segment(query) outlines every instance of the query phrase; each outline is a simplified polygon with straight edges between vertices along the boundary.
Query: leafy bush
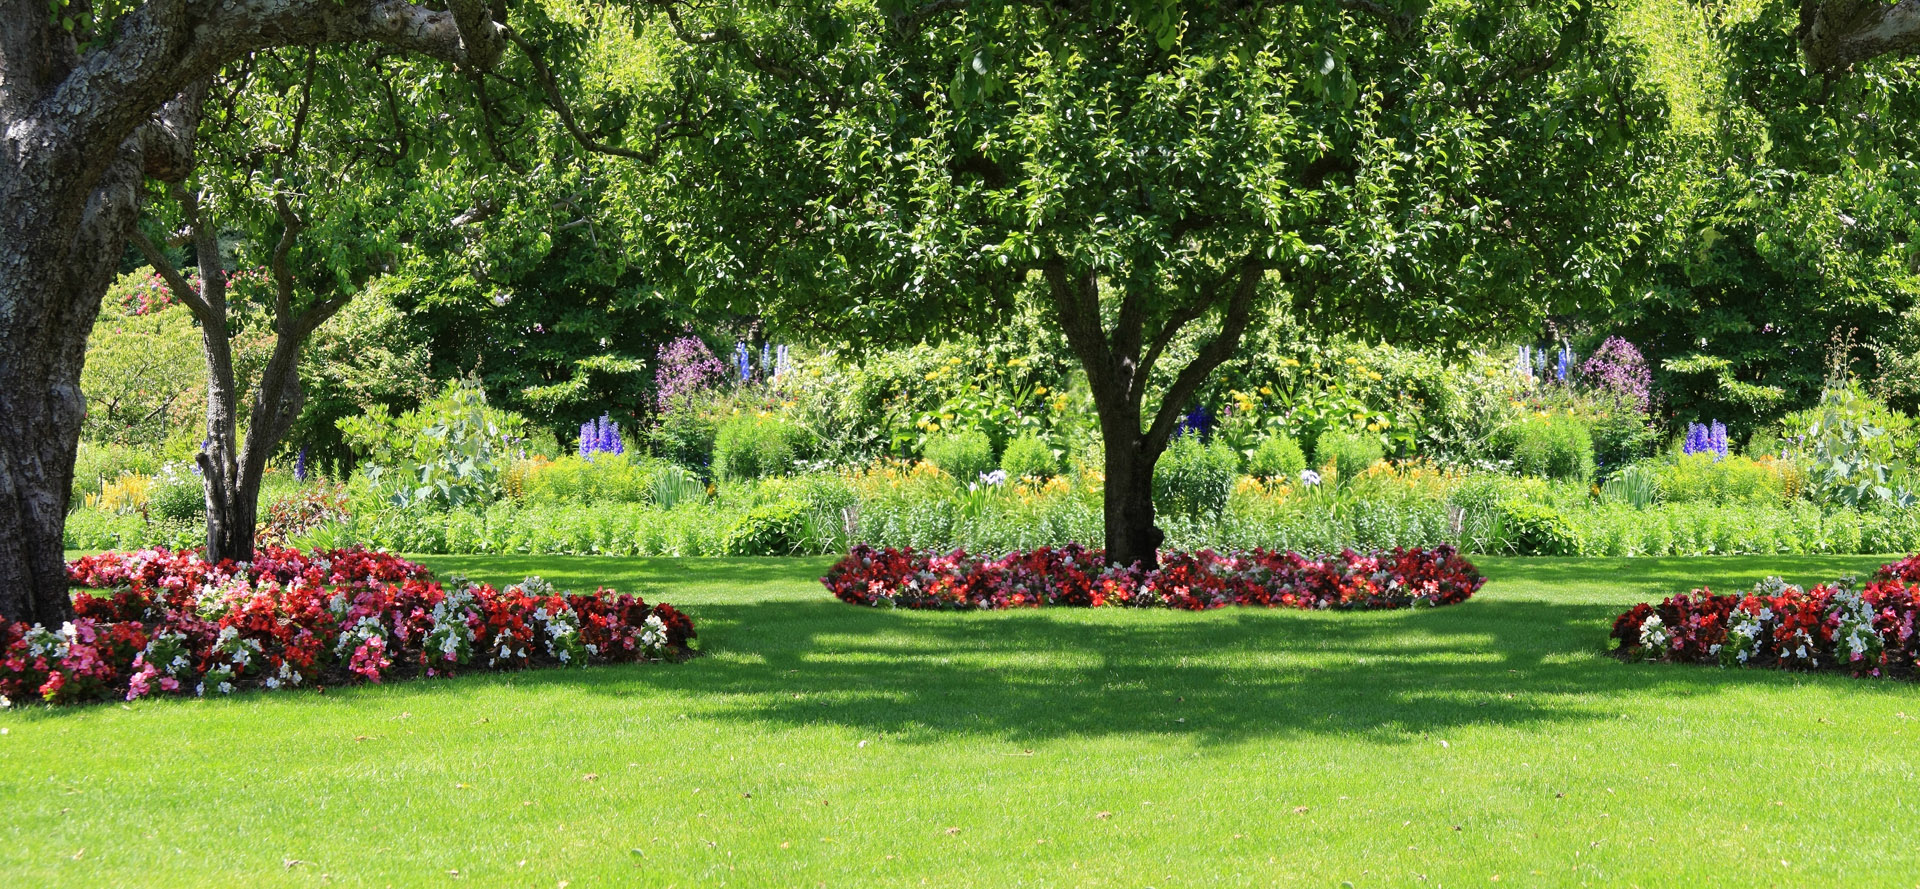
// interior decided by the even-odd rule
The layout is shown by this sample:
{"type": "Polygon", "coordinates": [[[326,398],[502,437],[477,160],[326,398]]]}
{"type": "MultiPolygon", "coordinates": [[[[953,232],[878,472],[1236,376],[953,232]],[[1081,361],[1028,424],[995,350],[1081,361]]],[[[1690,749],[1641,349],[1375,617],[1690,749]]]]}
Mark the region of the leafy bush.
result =
{"type": "Polygon", "coordinates": [[[978,430],[969,430],[964,432],[942,434],[930,438],[923,447],[923,454],[927,460],[955,479],[964,483],[974,481],[995,468],[991,441],[986,433],[978,430]]]}
{"type": "Polygon", "coordinates": [[[1196,517],[1217,516],[1226,508],[1238,472],[1239,456],[1222,441],[1204,445],[1198,435],[1181,435],[1176,438],[1157,462],[1154,472],[1154,491],[1157,508],[1169,514],[1196,517]]]}
{"type": "Polygon", "coordinates": [[[636,455],[602,453],[590,460],[579,457],[564,457],[551,461],[534,463],[521,482],[520,499],[532,504],[551,505],[570,503],[641,503],[652,499],[655,480],[661,468],[655,461],[636,455]]]}
{"type": "Polygon", "coordinates": [[[777,418],[744,413],[731,417],[718,425],[713,453],[715,476],[733,481],[788,474],[792,469],[797,431],[777,418]]]}
{"type": "Polygon", "coordinates": [[[91,441],[82,441],[77,452],[73,478],[72,501],[77,504],[86,502],[87,496],[99,494],[103,486],[127,474],[149,476],[158,471],[162,462],[151,449],[91,441]]]}
{"type": "Polygon", "coordinates": [[[703,400],[695,396],[681,396],[674,401],[674,409],[660,414],[657,422],[648,433],[651,448],[656,455],[683,466],[704,470],[713,463],[718,423],[703,400]]]}
{"type": "Polygon", "coordinates": [[[1639,509],[1649,508],[1657,500],[1660,492],[1660,472],[1655,468],[1637,464],[1628,466],[1616,473],[1602,485],[1602,497],[1606,502],[1626,504],[1639,509]]]}
{"type": "Polygon", "coordinates": [[[1661,497],[1670,502],[1751,503],[1759,504],[1778,503],[1786,499],[1786,483],[1778,463],[1770,458],[1763,462],[1737,455],[1718,460],[1713,453],[1703,452],[1683,455],[1671,462],[1659,465],[1656,470],[1661,497]]]}
{"type": "Polygon", "coordinates": [[[1501,435],[1502,449],[1520,474],[1578,482],[1590,481],[1595,471],[1593,440],[1586,423],[1571,415],[1555,414],[1544,417],[1533,416],[1508,426],[1501,435]]]}
{"type": "Polygon", "coordinates": [[[1356,433],[1346,429],[1334,428],[1321,433],[1315,442],[1314,460],[1316,465],[1323,467],[1330,465],[1334,467],[1337,481],[1343,484],[1357,479],[1366,471],[1384,458],[1384,450],[1377,438],[1356,433]]]}
{"type": "Polygon", "coordinates": [[[1507,550],[1518,555],[1559,556],[1578,555],[1580,550],[1580,541],[1571,523],[1551,506],[1522,500],[1507,500],[1499,503],[1500,533],[1507,550]]]}
{"type": "Polygon", "coordinates": [[[154,517],[162,520],[189,521],[200,518],[205,512],[205,490],[201,478],[180,464],[166,464],[154,475],[148,493],[147,507],[154,517]]]}
{"type": "Polygon", "coordinates": [[[1248,474],[1264,480],[1297,480],[1307,466],[1306,458],[1299,445],[1291,436],[1281,433],[1268,436],[1258,446],[1248,460],[1248,474]]]}
{"type": "Polygon", "coordinates": [[[652,501],[663,510],[671,510],[681,503],[698,502],[704,499],[705,487],[696,476],[683,467],[671,464],[660,468],[653,476],[650,489],[652,501]]]}
{"type": "Polygon", "coordinates": [[[501,479],[510,459],[519,451],[526,422],[520,415],[487,406],[485,394],[476,383],[453,382],[437,398],[418,409],[393,418],[383,405],[373,405],[364,416],[341,420],[338,424],[349,446],[369,459],[367,475],[372,488],[395,505],[446,508],[487,502],[499,498],[504,491],[501,479]]]}
{"type": "Polygon", "coordinates": [[[806,507],[800,502],[788,500],[768,504],[755,508],[739,519],[728,532],[725,544],[726,554],[744,556],[781,556],[795,554],[806,531],[805,520],[806,507]]]}
{"type": "Polygon", "coordinates": [[[1798,453],[1807,466],[1810,492],[1821,501],[1857,508],[1877,502],[1909,507],[1920,498],[1911,488],[1902,459],[1912,450],[1913,422],[1867,395],[1855,384],[1829,384],[1823,392],[1818,407],[1789,416],[1782,424],[1799,444],[1798,453]]]}
{"type": "Polygon", "coordinates": [[[1002,457],[1000,467],[1010,479],[1032,479],[1045,480],[1059,473],[1059,464],[1047,442],[1036,435],[1028,434],[1018,437],[1009,443],[1002,457]]]}

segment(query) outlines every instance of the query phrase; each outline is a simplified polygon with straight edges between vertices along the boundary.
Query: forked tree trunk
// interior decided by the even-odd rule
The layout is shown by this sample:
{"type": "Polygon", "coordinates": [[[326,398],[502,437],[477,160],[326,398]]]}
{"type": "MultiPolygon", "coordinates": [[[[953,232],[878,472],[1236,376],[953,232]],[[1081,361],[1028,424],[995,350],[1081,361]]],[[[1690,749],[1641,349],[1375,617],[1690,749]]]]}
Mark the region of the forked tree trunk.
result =
{"type": "MultiPolygon", "coordinates": [[[[283,199],[276,202],[284,225],[268,270],[274,287],[275,347],[254,390],[244,436],[238,426],[238,392],[230,334],[227,274],[220,258],[217,225],[205,217],[199,196],[181,184],[171,189],[193,233],[201,280],[196,289],[145,235],[135,232],[132,240],[165,279],[175,296],[192,311],[201,329],[208,381],[207,443],[195,460],[201,472],[205,496],[207,528],[206,556],[210,560],[252,561],[258,527],[258,497],[268,458],[283,439],[300,412],[304,400],[297,371],[300,353],[312,333],[350,300],[352,294],[314,303],[295,313],[295,281],[290,266],[291,251],[304,225],[283,199]]],[[[300,127],[296,126],[292,147],[297,147],[300,127]]]]}
{"type": "Polygon", "coordinates": [[[1104,452],[1103,509],[1106,559],[1110,564],[1156,569],[1164,532],[1157,526],[1153,498],[1153,472],[1188,404],[1214,370],[1234,354],[1249,323],[1265,270],[1254,251],[1241,262],[1185,300],[1169,300],[1167,294],[1136,283],[1123,293],[1111,327],[1103,320],[1098,270],[1073,267],[1057,259],[1041,267],[1049,296],[1069,344],[1087,374],[1102,432],[1104,452]],[[1165,390],[1149,424],[1143,410],[1153,367],[1187,325],[1218,311],[1218,328],[1165,390]]]}

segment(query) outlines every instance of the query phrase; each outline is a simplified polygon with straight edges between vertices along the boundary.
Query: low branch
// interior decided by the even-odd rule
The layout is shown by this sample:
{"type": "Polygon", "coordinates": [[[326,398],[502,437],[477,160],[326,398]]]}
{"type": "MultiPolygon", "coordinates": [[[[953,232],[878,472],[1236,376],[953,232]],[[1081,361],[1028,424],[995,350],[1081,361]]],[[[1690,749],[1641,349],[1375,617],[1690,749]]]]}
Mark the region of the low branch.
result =
{"type": "Polygon", "coordinates": [[[1188,402],[1195,397],[1206,380],[1217,367],[1233,356],[1252,318],[1254,305],[1265,270],[1256,247],[1242,261],[1233,293],[1227,302],[1221,329],[1179,374],[1164,396],[1146,440],[1147,447],[1156,451],[1166,445],[1188,402]]]}
{"type": "Polygon", "coordinates": [[[1795,32],[1807,69],[1829,78],[1838,76],[1854,65],[1882,55],[1909,51],[1920,45],[1920,0],[1903,0],[1890,4],[1882,0],[1802,0],[1799,26],[1795,32]]]}
{"type": "Polygon", "coordinates": [[[557,80],[538,52],[516,32],[506,28],[507,38],[525,54],[533,65],[540,80],[549,103],[572,138],[584,149],[591,152],[633,159],[651,163],[655,158],[648,154],[618,146],[608,145],[588,136],[578,124],[568,103],[561,92],[557,80]]]}

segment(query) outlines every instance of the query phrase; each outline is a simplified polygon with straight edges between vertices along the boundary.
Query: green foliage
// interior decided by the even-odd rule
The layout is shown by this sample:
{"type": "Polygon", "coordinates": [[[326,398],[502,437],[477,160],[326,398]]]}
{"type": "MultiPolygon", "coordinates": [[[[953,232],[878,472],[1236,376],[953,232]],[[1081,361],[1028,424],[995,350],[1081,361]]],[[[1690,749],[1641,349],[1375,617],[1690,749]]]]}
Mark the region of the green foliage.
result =
{"type": "Polygon", "coordinates": [[[1895,444],[1900,432],[1910,430],[1910,424],[1849,384],[1830,384],[1822,393],[1820,405],[1812,412],[1799,446],[1799,454],[1807,466],[1810,492],[1819,500],[1856,508],[1878,502],[1909,508],[1920,498],[1909,486],[1905,466],[1895,457],[1895,444]],[[1897,423],[1906,428],[1892,428],[1882,423],[1897,423]]]}
{"type": "Polygon", "coordinates": [[[741,413],[719,423],[714,444],[714,472],[717,477],[730,480],[745,480],[786,474],[792,472],[798,431],[776,417],[765,417],[750,413],[741,413]]]}
{"type": "Polygon", "coordinates": [[[398,506],[459,507],[490,502],[503,494],[501,479],[509,460],[519,451],[526,420],[518,415],[487,406],[485,394],[476,386],[457,382],[449,384],[440,396],[417,409],[393,418],[382,405],[374,405],[364,416],[342,419],[338,426],[350,446],[370,463],[366,475],[373,489],[398,506]]]}
{"type": "Polygon", "coordinates": [[[1498,504],[1498,515],[1501,528],[1500,535],[1508,552],[1521,555],[1565,556],[1579,554],[1579,539],[1573,525],[1553,506],[1512,498],[1498,504]]]}
{"type": "Polygon", "coordinates": [[[562,457],[529,472],[523,483],[522,499],[529,504],[541,505],[615,503],[638,503],[652,501],[661,467],[647,457],[628,454],[600,454],[589,460],[574,456],[562,457]]]}
{"type": "Polygon", "coordinates": [[[437,387],[429,375],[430,361],[416,324],[394,304],[398,281],[381,278],[371,283],[333,318],[315,332],[302,358],[299,375],[306,398],[301,414],[287,435],[291,449],[308,448],[310,466],[327,466],[342,477],[351,464],[352,452],[340,430],[340,421],[360,414],[375,404],[393,411],[405,411],[432,397],[437,387]]]}
{"type": "Polygon", "coordinates": [[[71,501],[76,505],[83,503],[87,495],[99,493],[103,484],[128,473],[152,475],[160,469],[162,460],[149,448],[97,442],[83,439],[79,444],[74,471],[71,501]]]}
{"type": "Polygon", "coordinates": [[[662,509],[670,510],[682,503],[698,503],[704,499],[706,490],[699,478],[682,466],[671,464],[659,468],[653,473],[650,490],[651,500],[662,509]]]}
{"type": "Polygon", "coordinates": [[[1153,482],[1156,508],[1169,514],[1191,517],[1216,517],[1226,508],[1239,467],[1240,456],[1222,442],[1203,444],[1198,435],[1187,434],[1177,437],[1156,462],[1153,482]]]}
{"type": "Polygon", "coordinates": [[[1778,504],[1787,498],[1786,482],[1777,464],[1764,464],[1744,456],[1733,455],[1721,460],[1711,453],[1695,453],[1656,465],[1654,469],[1661,498],[1670,502],[1688,502],[1778,504]]]}
{"type": "Polygon", "coordinates": [[[1315,443],[1313,460],[1318,467],[1333,466],[1336,473],[1336,481],[1343,484],[1358,480],[1365,471],[1384,458],[1384,449],[1374,436],[1361,434],[1345,428],[1332,428],[1320,434],[1315,443]]]}
{"type": "Polygon", "coordinates": [[[740,518],[726,535],[725,548],[727,554],[747,556],[793,555],[806,532],[804,514],[807,508],[800,502],[787,500],[756,507],[740,518]]]}
{"type": "MultiPolygon", "coordinates": [[[[173,306],[144,315],[127,315],[105,311],[89,337],[86,362],[81,375],[81,392],[88,404],[83,436],[92,441],[153,447],[167,439],[172,432],[197,429],[204,421],[206,370],[198,330],[185,306],[173,306]]],[[[137,275],[124,276],[118,288],[137,275]]]]}
{"type": "Polygon", "coordinates": [[[1522,474],[1578,482],[1590,481],[1595,470],[1593,441],[1586,423],[1579,418],[1568,414],[1555,413],[1548,416],[1530,416],[1508,426],[1501,433],[1501,449],[1504,456],[1512,461],[1516,471],[1522,474]]]}
{"type": "Polygon", "coordinates": [[[1307,466],[1306,459],[1298,443],[1290,436],[1283,434],[1273,434],[1263,439],[1247,462],[1248,475],[1265,480],[1297,480],[1307,466]]]}
{"type": "Polygon", "coordinates": [[[183,464],[166,464],[153,475],[148,495],[148,508],[153,517],[162,521],[187,522],[201,518],[205,513],[205,495],[202,480],[183,464]]]}
{"type": "Polygon", "coordinates": [[[1059,473],[1059,463],[1052,449],[1046,441],[1037,435],[1029,433],[1009,442],[1002,456],[1000,467],[1011,480],[1032,479],[1045,480],[1059,473]]]}
{"type": "Polygon", "coordinates": [[[929,439],[923,447],[923,457],[950,476],[963,483],[972,482],[995,468],[991,441],[985,431],[970,429],[962,432],[940,434],[929,439]]]}
{"type": "Polygon", "coordinates": [[[1635,464],[1618,471],[1601,486],[1601,496],[1606,502],[1624,504],[1639,509],[1645,509],[1653,505],[1660,495],[1661,485],[1660,472],[1653,467],[1635,464]]]}

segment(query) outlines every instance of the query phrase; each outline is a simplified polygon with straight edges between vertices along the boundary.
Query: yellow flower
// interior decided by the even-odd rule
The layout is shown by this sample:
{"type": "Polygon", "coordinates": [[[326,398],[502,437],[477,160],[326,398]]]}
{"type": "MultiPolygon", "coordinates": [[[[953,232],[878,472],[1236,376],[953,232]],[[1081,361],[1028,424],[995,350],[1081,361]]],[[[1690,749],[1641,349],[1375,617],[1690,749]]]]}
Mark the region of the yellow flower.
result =
{"type": "Polygon", "coordinates": [[[1300,362],[1296,359],[1292,358],[1287,358],[1282,362],[1284,366],[1295,367],[1300,366],[1300,362]]]}
{"type": "Polygon", "coordinates": [[[1270,386],[1261,386],[1258,393],[1263,396],[1272,396],[1272,390],[1270,386]]]}
{"type": "Polygon", "coordinates": [[[1373,381],[1379,381],[1383,379],[1382,375],[1377,372],[1368,372],[1368,378],[1373,381]]]}
{"type": "Polygon", "coordinates": [[[1043,396],[1049,391],[1046,386],[1037,386],[1034,391],[1036,395],[1043,396]]]}
{"type": "Polygon", "coordinates": [[[1376,422],[1367,424],[1367,429],[1371,432],[1379,432],[1381,427],[1379,423],[1376,422]]]}

